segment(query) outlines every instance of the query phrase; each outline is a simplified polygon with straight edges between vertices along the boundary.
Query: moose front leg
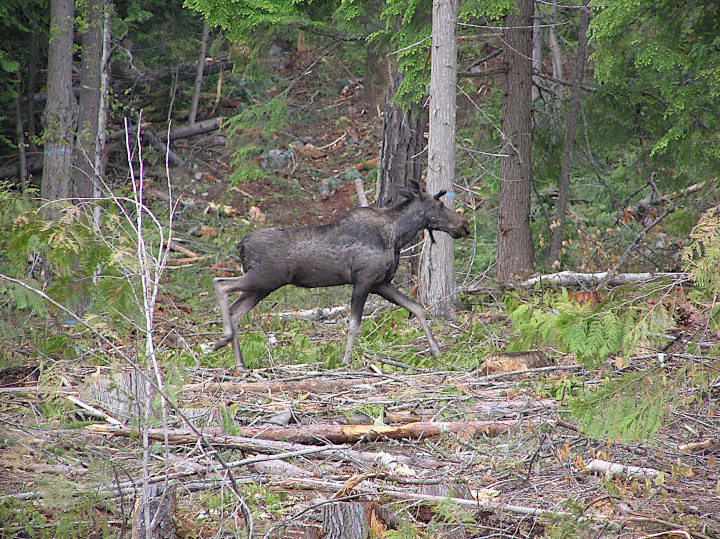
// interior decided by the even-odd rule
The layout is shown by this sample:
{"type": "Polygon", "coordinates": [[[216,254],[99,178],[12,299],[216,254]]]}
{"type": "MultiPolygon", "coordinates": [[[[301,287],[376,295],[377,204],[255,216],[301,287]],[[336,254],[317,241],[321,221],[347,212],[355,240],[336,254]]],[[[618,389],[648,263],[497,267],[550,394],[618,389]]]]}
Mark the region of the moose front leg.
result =
{"type": "Polygon", "coordinates": [[[376,286],[372,290],[372,292],[397,305],[406,309],[419,320],[429,342],[430,352],[433,357],[439,357],[440,350],[437,342],[433,336],[421,305],[405,295],[394,287],[389,281],[376,286]]]}

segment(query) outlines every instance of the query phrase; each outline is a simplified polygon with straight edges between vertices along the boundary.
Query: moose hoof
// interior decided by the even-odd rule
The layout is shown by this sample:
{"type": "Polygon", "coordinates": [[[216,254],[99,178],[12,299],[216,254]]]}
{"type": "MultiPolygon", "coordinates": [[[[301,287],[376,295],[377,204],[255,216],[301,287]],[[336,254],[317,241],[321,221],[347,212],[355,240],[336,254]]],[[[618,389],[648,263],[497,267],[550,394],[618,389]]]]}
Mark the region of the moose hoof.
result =
{"type": "Polygon", "coordinates": [[[232,339],[232,335],[227,336],[223,335],[214,345],[214,350],[216,351],[222,348],[228,344],[229,344],[232,339]]]}

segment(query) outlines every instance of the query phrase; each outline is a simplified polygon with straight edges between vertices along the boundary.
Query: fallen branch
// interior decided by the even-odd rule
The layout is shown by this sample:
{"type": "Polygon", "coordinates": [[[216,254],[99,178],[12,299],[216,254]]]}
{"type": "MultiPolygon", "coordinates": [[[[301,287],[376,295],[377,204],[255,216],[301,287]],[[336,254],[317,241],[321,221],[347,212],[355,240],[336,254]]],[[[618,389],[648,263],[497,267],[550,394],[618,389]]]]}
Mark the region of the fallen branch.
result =
{"type": "Polygon", "coordinates": [[[99,409],[92,406],[71,395],[67,395],[66,398],[87,412],[92,416],[106,421],[112,425],[121,425],[121,422],[115,418],[99,409]]]}
{"type": "MultiPolygon", "coordinates": [[[[408,456],[400,454],[391,454],[383,451],[377,452],[372,452],[349,449],[344,446],[316,446],[319,450],[305,455],[310,458],[360,462],[373,466],[378,466],[394,473],[401,466],[411,466],[434,467],[438,464],[435,460],[408,456]]],[[[309,449],[307,445],[296,444],[284,441],[226,435],[219,429],[203,429],[205,440],[211,442],[214,447],[266,454],[288,454],[309,449]]],[[[112,426],[100,424],[85,427],[89,430],[97,434],[134,438],[138,436],[137,431],[125,426],[112,426]]],[[[168,444],[173,445],[183,445],[194,446],[203,440],[188,430],[173,430],[168,433],[168,444]]],[[[163,429],[150,429],[149,434],[150,439],[160,442],[164,442],[166,433],[163,429]]]]}
{"type": "Polygon", "coordinates": [[[372,385],[387,382],[376,377],[365,377],[361,378],[348,378],[332,379],[324,378],[289,381],[245,382],[218,382],[189,384],[184,386],[184,392],[211,393],[234,393],[238,394],[255,393],[268,394],[285,393],[289,394],[306,393],[322,393],[335,392],[340,389],[372,385]]]}
{"type": "MultiPolygon", "coordinates": [[[[506,512],[539,518],[544,517],[571,516],[570,512],[554,511],[531,507],[443,496],[438,496],[398,490],[388,485],[375,485],[366,480],[354,487],[354,490],[366,496],[392,498],[390,499],[429,502],[436,504],[453,504],[472,507],[478,510],[493,512],[506,512]]],[[[271,480],[267,485],[272,488],[318,490],[333,492],[338,492],[345,488],[345,483],[315,479],[299,478],[289,478],[282,480],[271,480]]]]}
{"type": "MultiPolygon", "coordinates": [[[[525,287],[529,287],[541,282],[548,282],[560,286],[582,286],[588,288],[593,288],[600,284],[603,280],[607,278],[607,282],[605,284],[613,286],[641,282],[651,282],[666,279],[673,281],[683,280],[687,277],[687,273],[631,273],[617,274],[611,275],[608,279],[608,272],[592,273],[580,273],[567,271],[557,273],[538,276],[517,284],[516,286],[525,287]]],[[[465,291],[471,293],[471,291],[465,291]]]]}
{"type": "MultiPolygon", "coordinates": [[[[177,202],[180,207],[185,206],[199,209],[201,211],[207,210],[208,208],[223,214],[230,216],[239,214],[240,212],[231,206],[217,204],[212,202],[199,200],[195,198],[185,195],[178,195],[176,199],[172,202],[177,202]]],[[[169,194],[157,189],[149,189],[146,194],[148,197],[157,199],[169,203],[171,202],[169,194]]]]}
{"type": "MultiPolygon", "coordinates": [[[[331,425],[325,424],[305,425],[298,427],[242,427],[242,435],[272,440],[289,441],[302,444],[331,443],[353,443],[361,441],[369,442],[385,439],[410,439],[415,440],[432,437],[451,432],[459,435],[472,436],[497,436],[506,433],[522,423],[514,420],[500,421],[435,422],[417,422],[399,426],[373,425],[331,425]]],[[[530,425],[527,421],[523,425],[530,425]]]]}
{"type": "MultiPolygon", "coordinates": [[[[382,439],[411,439],[415,440],[438,436],[445,433],[475,437],[480,436],[497,436],[506,433],[516,426],[531,427],[532,423],[527,421],[505,420],[501,421],[418,422],[397,426],[375,425],[340,425],[318,424],[295,427],[257,426],[248,426],[240,428],[245,437],[277,441],[286,441],[306,445],[334,443],[354,443],[360,441],[374,441],[382,439]]],[[[174,444],[188,444],[197,441],[194,437],[186,432],[171,431],[167,433],[168,442],[174,444]]],[[[101,425],[92,425],[87,428],[97,433],[110,434],[118,434],[123,432],[120,427],[112,427],[101,425]]],[[[212,434],[212,429],[203,429],[204,433],[212,434]]],[[[157,431],[155,436],[161,436],[157,431]]],[[[161,433],[164,440],[165,433],[161,433]]]]}
{"type": "Polygon", "coordinates": [[[655,469],[644,467],[640,467],[613,463],[599,459],[593,459],[589,464],[585,465],[584,471],[587,473],[607,474],[613,477],[621,476],[631,478],[637,478],[641,477],[652,480],[659,476],[661,472],[655,469]]]}

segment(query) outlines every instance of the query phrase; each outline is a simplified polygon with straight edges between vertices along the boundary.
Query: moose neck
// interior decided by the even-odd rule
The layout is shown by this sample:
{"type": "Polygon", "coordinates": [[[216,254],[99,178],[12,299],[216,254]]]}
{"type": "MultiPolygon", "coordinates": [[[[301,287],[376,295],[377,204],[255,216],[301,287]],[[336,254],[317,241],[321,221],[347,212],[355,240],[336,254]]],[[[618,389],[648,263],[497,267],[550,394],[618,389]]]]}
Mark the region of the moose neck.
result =
{"type": "Polygon", "coordinates": [[[426,228],[427,222],[422,202],[419,198],[414,198],[406,204],[401,204],[393,208],[388,212],[393,216],[392,223],[395,248],[398,249],[408,244],[422,229],[426,228]]]}

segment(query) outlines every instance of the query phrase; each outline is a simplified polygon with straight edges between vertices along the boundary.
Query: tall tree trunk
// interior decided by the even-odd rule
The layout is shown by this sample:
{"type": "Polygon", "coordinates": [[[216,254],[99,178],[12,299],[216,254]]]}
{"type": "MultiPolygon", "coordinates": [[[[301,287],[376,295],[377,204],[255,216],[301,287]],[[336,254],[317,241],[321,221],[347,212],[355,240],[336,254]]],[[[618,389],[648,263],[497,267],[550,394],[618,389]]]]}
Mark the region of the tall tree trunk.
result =
{"type": "MultiPolygon", "coordinates": [[[[98,120],[97,136],[95,144],[94,167],[96,177],[93,183],[93,194],[94,198],[100,198],[102,192],[100,179],[104,177],[106,161],[105,153],[107,132],[107,124],[109,113],[109,104],[108,100],[110,84],[109,60],[111,52],[111,41],[112,15],[113,11],[112,0],[102,0],[104,4],[102,27],[102,42],[100,86],[98,120]]],[[[100,206],[95,204],[94,213],[94,220],[99,228],[101,220],[100,206]]]]}
{"type": "Polygon", "coordinates": [[[556,205],[557,211],[557,219],[551,224],[552,236],[549,262],[551,266],[559,262],[559,256],[562,245],[564,225],[565,225],[570,186],[576,130],[578,117],[580,108],[581,86],[585,64],[588,39],[587,32],[591,16],[588,6],[589,0],[583,0],[583,6],[581,10],[581,21],[579,31],[577,56],[574,70],[572,92],[569,110],[567,115],[563,161],[561,168],[559,195],[556,205]]]}
{"type": "MultiPolygon", "coordinates": [[[[51,0],[50,38],[47,83],[47,100],[44,119],[45,126],[45,142],[41,196],[45,201],[55,201],[68,198],[70,194],[71,170],[74,142],[76,105],[72,90],[72,84],[74,0],[51,0]]],[[[57,215],[57,208],[51,207],[48,215],[54,219],[57,215]]]]}
{"type": "Polygon", "coordinates": [[[27,114],[26,130],[28,135],[28,147],[31,152],[37,152],[36,140],[37,136],[36,123],[35,96],[39,57],[38,50],[38,43],[40,34],[40,29],[35,25],[35,27],[29,38],[30,42],[29,53],[27,61],[28,71],[26,92],[27,114]]]}
{"type": "Polygon", "coordinates": [[[21,103],[22,95],[20,82],[18,82],[15,102],[16,104],[16,129],[19,163],[20,186],[21,192],[25,193],[27,186],[27,167],[26,150],[23,113],[21,103]]]}
{"type": "Polygon", "coordinates": [[[74,165],[74,195],[79,198],[91,198],[95,196],[96,173],[95,168],[95,149],[97,144],[100,109],[101,81],[103,68],[102,63],[103,48],[104,0],[86,0],[85,9],[86,31],[82,36],[81,69],[80,75],[81,87],[79,99],[78,124],[74,165]]]}
{"type": "Polygon", "coordinates": [[[533,244],[530,223],[530,210],[532,171],[531,148],[532,26],[534,4],[533,0],[517,0],[518,11],[506,16],[505,25],[504,58],[508,69],[503,84],[502,129],[504,140],[504,157],[501,164],[501,177],[499,199],[497,257],[497,277],[500,282],[508,282],[514,275],[533,272],[534,266],[533,244]]]}
{"type": "MultiPolygon", "coordinates": [[[[548,41],[551,54],[553,70],[553,78],[559,81],[563,80],[563,71],[562,54],[555,27],[557,23],[557,3],[551,3],[551,15],[550,24],[548,30],[549,37],[548,41]]],[[[561,100],[563,97],[564,89],[561,84],[556,84],[555,89],[556,97],[561,100]]]]}
{"type": "MultiPolygon", "coordinates": [[[[443,189],[453,194],[455,168],[456,96],[457,66],[457,20],[459,9],[459,0],[433,0],[431,60],[427,188],[430,193],[443,189]]],[[[437,243],[433,245],[429,233],[426,237],[421,264],[420,297],[422,302],[428,304],[433,315],[451,319],[456,317],[453,301],[456,295],[453,239],[441,233],[436,235],[437,243]]],[[[444,200],[451,207],[453,199],[451,195],[444,200]]]]}
{"type": "Polygon", "coordinates": [[[203,30],[199,55],[198,60],[197,69],[194,82],[194,86],[191,104],[188,117],[188,124],[192,124],[195,123],[197,114],[203,77],[203,74],[207,49],[209,38],[209,25],[207,19],[203,19],[203,30]]]}
{"type": "MultiPolygon", "coordinates": [[[[536,3],[534,8],[533,29],[532,62],[533,73],[542,73],[542,55],[543,41],[542,30],[539,6],[536,3]]],[[[537,78],[533,77],[533,82],[531,93],[531,102],[534,103],[540,96],[538,86],[535,82],[537,78]]]]}
{"type": "Polygon", "coordinates": [[[396,93],[402,80],[402,75],[397,69],[397,65],[391,60],[388,64],[388,80],[383,119],[383,135],[377,183],[377,206],[384,207],[391,205],[394,199],[394,185],[407,185],[408,180],[421,180],[423,165],[424,133],[426,123],[420,105],[409,103],[404,107],[393,102],[396,93]]]}
{"type": "MultiPolygon", "coordinates": [[[[382,55],[374,44],[368,43],[365,46],[365,66],[362,90],[362,99],[365,105],[369,118],[377,120],[380,116],[380,106],[382,103],[382,89],[386,87],[386,76],[384,71],[384,67],[393,63],[392,61],[385,62],[382,55]]],[[[390,97],[394,97],[394,93],[390,97]]]]}

